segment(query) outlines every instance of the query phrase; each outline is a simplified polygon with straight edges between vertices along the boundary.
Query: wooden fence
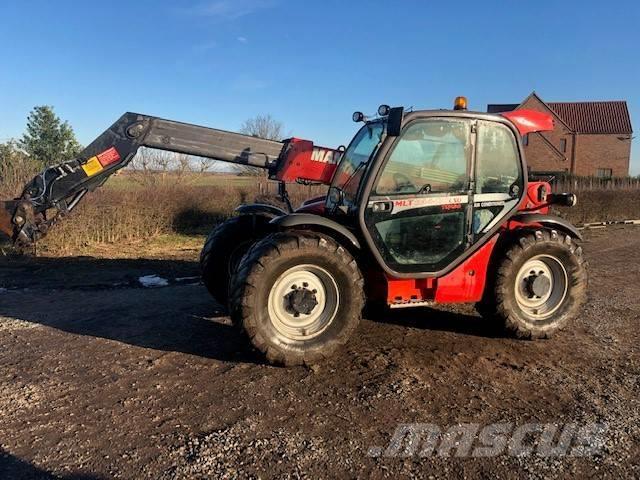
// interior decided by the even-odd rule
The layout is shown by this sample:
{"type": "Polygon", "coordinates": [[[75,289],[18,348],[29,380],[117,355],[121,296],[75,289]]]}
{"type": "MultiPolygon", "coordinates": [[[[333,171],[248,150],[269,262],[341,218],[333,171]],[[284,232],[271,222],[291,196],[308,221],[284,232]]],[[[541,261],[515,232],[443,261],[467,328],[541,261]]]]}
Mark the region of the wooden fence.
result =
{"type": "Polygon", "coordinates": [[[552,184],[553,190],[557,192],[564,191],[570,192],[577,191],[608,190],[640,190],[640,177],[620,177],[608,178],[577,176],[539,176],[531,175],[530,180],[547,180],[552,184]]]}

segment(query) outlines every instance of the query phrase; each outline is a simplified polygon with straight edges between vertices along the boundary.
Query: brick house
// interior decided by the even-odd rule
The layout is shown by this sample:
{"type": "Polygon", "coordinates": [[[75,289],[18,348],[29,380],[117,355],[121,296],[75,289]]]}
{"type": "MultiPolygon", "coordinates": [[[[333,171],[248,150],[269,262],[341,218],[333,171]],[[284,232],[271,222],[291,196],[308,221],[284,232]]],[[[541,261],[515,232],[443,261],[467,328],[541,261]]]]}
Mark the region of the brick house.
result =
{"type": "Polygon", "coordinates": [[[528,166],[532,173],[570,173],[581,176],[614,177],[629,176],[629,171],[632,130],[629,112],[625,101],[567,102],[544,102],[534,91],[521,104],[489,104],[487,112],[496,113],[521,109],[528,109],[549,113],[554,117],[555,129],[549,132],[539,132],[527,135],[523,138],[528,166]]]}

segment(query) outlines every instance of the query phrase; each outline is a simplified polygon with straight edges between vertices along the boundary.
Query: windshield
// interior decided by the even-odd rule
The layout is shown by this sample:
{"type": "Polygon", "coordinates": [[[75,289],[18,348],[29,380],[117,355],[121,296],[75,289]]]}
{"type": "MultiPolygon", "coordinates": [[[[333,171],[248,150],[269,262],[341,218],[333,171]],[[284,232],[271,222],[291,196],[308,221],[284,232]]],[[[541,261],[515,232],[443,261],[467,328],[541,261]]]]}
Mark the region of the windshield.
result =
{"type": "Polygon", "coordinates": [[[331,187],[339,189],[343,192],[345,203],[353,203],[361,180],[363,175],[366,170],[366,166],[373,156],[381,142],[385,129],[385,123],[381,121],[366,123],[356,135],[342,157],[342,159],[334,175],[331,187]]]}

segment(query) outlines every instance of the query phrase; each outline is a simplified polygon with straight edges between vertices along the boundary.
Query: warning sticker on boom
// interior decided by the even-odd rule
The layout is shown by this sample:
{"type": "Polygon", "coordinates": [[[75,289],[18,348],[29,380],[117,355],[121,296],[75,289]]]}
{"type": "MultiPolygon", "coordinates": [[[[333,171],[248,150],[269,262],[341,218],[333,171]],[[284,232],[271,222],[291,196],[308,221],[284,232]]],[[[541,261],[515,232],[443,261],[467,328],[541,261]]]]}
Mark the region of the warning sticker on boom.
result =
{"type": "Polygon", "coordinates": [[[115,147],[112,147],[107,150],[97,155],[97,158],[102,166],[106,167],[111,164],[118,162],[121,158],[118,152],[115,147]]]}
{"type": "Polygon", "coordinates": [[[88,177],[92,176],[102,171],[103,167],[96,156],[90,158],[86,163],[82,165],[82,168],[88,177]]]}

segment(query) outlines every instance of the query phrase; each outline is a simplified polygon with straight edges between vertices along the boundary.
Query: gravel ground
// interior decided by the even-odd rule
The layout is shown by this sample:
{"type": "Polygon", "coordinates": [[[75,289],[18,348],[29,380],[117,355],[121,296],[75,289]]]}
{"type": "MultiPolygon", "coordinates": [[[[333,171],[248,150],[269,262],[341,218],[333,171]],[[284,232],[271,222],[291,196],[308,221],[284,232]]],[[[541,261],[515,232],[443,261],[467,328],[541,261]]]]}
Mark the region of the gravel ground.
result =
{"type": "Polygon", "coordinates": [[[640,363],[638,339],[640,304],[640,227],[615,227],[588,233],[585,248],[591,271],[590,300],[581,317],[562,333],[547,341],[526,342],[506,338],[488,328],[470,306],[396,311],[374,320],[364,320],[354,339],[330,361],[314,369],[271,367],[252,352],[199,284],[190,278],[198,271],[192,254],[163,259],[103,259],[93,258],[0,260],[0,478],[281,478],[401,477],[414,475],[426,478],[615,478],[640,476],[640,363]],[[388,457],[383,454],[399,424],[427,423],[446,428],[460,424],[510,423],[514,428],[531,422],[607,426],[599,453],[586,456],[501,455],[482,458],[428,456],[388,457]],[[144,289],[137,279],[150,274],[169,280],[169,285],[144,289]]]}

